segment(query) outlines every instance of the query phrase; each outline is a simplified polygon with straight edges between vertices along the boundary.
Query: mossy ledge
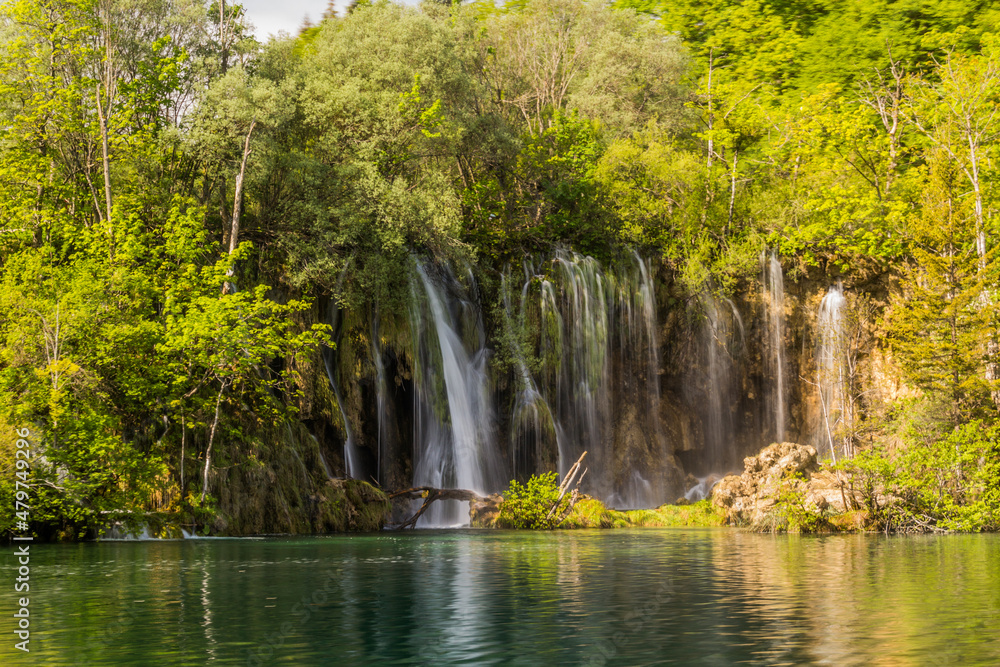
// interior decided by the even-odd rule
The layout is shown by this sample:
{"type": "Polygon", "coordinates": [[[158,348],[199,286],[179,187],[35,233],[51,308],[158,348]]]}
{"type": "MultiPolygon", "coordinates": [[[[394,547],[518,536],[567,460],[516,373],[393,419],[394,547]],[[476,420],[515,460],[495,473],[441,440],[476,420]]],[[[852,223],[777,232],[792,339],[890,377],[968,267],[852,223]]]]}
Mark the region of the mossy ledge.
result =
{"type": "MultiPolygon", "coordinates": [[[[725,514],[707,500],[685,505],[676,505],[666,504],[654,509],[618,510],[606,507],[601,501],[585,495],[576,504],[570,514],[554,529],[602,529],[648,527],[713,527],[725,525],[725,514]]],[[[471,513],[471,526],[479,528],[509,528],[500,519],[500,513],[495,510],[488,512],[479,511],[471,513]]]]}

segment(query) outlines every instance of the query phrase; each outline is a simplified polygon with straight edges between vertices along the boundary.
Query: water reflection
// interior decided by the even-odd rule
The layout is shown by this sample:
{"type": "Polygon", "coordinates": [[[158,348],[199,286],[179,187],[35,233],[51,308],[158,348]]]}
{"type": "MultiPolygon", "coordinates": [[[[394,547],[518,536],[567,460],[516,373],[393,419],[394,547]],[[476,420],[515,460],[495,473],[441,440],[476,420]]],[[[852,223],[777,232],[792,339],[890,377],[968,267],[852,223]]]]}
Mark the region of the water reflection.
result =
{"type": "MultiPolygon", "coordinates": [[[[120,543],[38,547],[32,562],[32,664],[185,665],[217,664],[378,665],[505,665],[818,664],[851,665],[1000,664],[1000,536],[909,537],[839,536],[811,538],[746,534],[727,530],[633,530],[627,531],[544,533],[441,531],[300,539],[120,543]]],[[[0,664],[17,664],[10,644],[0,645],[0,664]]],[[[13,613],[9,597],[2,598],[0,614],[13,613]]]]}

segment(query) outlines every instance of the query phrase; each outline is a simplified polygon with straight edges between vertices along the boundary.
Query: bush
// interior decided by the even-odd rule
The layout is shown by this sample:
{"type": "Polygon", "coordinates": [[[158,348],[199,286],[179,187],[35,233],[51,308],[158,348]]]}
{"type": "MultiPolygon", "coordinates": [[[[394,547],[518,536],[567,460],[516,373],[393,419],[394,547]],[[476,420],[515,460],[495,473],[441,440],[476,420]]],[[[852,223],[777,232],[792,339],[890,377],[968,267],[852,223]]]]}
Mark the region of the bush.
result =
{"type": "Polygon", "coordinates": [[[827,529],[829,525],[826,518],[819,509],[808,501],[804,488],[804,477],[800,472],[787,477],[781,487],[776,503],[775,517],[777,522],[770,530],[804,533],[815,533],[827,529]]]}
{"type": "Polygon", "coordinates": [[[901,492],[919,519],[926,523],[943,529],[967,532],[976,532],[1000,529],[1000,427],[993,425],[988,427],[979,421],[974,421],[957,428],[945,438],[926,446],[911,446],[902,459],[901,492]]]}
{"type": "Polygon", "coordinates": [[[868,516],[868,527],[884,531],[951,531],[974,532],[1000,530],[1000,425],[986,425],[978,420],[956,428],[945,437],[927,440],[914,438],[905,451],[896,456],[876,450],[861,453],[839,467],[850,475],[852,498],[856,492],[868,516]]]}
{"type": "MultiPolygon", "coordinates": [[[[550,529],[554,528],[563,507],[554,512],[550,518],[546,518],[559,496],[558,475],[554,471],[538,475],[534,475],[523,485],[516,481],[511,481],[509,488],[502,494],[504,499],[500,506],[499,516],[497,520],[497,526],[502,528],[525,529],[550,529]]],[[[561,506],[568,505],[569,493],[560,502],[561,506]]]]}

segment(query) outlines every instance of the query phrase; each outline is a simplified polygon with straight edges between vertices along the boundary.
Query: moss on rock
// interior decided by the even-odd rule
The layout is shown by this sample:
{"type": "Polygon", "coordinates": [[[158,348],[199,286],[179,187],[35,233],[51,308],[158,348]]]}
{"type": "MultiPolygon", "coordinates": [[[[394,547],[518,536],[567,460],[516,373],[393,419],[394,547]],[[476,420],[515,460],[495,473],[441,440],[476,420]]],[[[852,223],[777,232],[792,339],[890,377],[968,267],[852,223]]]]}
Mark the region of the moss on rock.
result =
{"type": "Polygon", "coordinates": [[[391,509],[391,504],[387,495],[367,482],[351,479],[335,479],[330,481],[312,498],[316,504],[316,512],[313,521],[314,532],[320,533],[331,532],[356,532],[377,531],[384,527],[391,509]]]}

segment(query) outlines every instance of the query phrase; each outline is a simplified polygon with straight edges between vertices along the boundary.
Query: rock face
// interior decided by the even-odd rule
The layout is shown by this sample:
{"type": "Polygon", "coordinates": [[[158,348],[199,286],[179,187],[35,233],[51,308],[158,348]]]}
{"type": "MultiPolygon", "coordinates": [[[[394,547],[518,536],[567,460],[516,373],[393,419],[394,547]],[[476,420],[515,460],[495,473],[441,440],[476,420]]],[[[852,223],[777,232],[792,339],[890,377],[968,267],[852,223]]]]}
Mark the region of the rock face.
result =
{"type": "Polygon", "coordinates": [[[381,530],[385,525],[391,506],[385,493],[364,481],[349,479],[336,479],[328,481],[321,491],[310,499],[316,503],[316,509],[313,514],[313,530],[318,533],[339,532],[368,532],[381,530]]]}
{"type": "Polygon", "coordinates": [[[814,447],[785,442],[769,445],[758,454],[744,459],[744,474],[724,477],[711,491],[711,502],[726,513],[727,522],[734,525],[771,530],[781,527],[787,520],[786,514],[790,507],[806,516],[820,517],[825,510],[843,511],[842,496],[837,478],[831,473],[820,470],[814,447]]]}

